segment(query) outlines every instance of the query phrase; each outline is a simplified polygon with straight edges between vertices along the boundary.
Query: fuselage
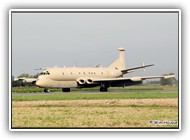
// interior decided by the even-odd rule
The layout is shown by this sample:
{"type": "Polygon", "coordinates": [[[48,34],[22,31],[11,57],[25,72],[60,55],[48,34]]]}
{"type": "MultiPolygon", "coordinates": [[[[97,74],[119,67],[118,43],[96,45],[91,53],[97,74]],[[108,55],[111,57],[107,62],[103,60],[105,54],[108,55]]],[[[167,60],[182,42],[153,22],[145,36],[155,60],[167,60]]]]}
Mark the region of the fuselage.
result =
{"type": "Polygon", "coordinates": [[[36,82],[36,85],[40,87],[49,88],[61,88],[80,87],[89,87],[100,86],[95,83],[91,84],[90,82],[92,79],[103,78],[116,78],[121,77],[123,76],[121,71],[117,69],[109,68],[98,67],[92,68],[91,67],[87,68],[81,68],[74,67],[70,68],[50,68],[43,71],[36,82]]]}

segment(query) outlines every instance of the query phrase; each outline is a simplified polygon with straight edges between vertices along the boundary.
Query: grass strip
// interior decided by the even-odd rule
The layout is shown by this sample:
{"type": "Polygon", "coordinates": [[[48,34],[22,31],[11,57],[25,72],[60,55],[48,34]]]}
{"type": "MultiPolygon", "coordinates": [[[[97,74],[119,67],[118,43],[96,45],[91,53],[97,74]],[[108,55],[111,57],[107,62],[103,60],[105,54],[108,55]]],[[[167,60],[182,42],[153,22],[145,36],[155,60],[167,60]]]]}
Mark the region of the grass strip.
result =
{"type": "Polygon", "coordinates": [[[121,92],[119,93],[95,93],[91,94],[85,93],[66,93],[68,94],[62,93],[64,94],[57,93],[39,94],[34,94],[36,93],[30,94],[16,94],[13,96],[12,97],[12,101],[36,101],[45,100],[43,101],[52,100],[91,100],[100,99],[98,100],[105,99],[145,99],[170,98],[177,98],[178,96],[177,92],[169,92],[171,93],[165,92],[135,92],[131,93],[121,92]]]}

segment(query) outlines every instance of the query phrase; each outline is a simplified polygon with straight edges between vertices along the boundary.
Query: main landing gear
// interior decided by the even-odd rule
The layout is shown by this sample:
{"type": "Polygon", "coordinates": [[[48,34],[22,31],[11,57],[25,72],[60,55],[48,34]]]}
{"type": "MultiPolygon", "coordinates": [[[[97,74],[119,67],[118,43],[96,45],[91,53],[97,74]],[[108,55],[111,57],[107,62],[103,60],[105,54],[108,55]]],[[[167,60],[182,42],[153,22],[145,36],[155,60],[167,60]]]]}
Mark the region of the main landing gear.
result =
{"type": "Polygon", "coordinates": [[[108,90],[108,88],[106,87],[100,87],[100,92],[107,92],[108,90]]]}
{"type": "Polygon", "coordinates": [[[70,88],[62,88],[62,92],[70,92],[70,88]]]}
{"type": "Polygon", "coordinates": [[[102,82],[100,86],[100,92],[107,92],[108,90],[109,84],[108,83],[104,83],[102,82]]]}

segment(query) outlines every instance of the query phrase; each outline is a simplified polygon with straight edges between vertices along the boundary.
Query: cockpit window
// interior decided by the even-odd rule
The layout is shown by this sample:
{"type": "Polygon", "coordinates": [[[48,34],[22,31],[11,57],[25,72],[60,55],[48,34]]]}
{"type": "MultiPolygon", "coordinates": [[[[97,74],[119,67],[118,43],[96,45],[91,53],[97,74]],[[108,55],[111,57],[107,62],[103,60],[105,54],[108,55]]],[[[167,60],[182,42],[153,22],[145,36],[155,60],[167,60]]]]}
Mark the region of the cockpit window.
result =
{"type": "Polygon", "coordinates": [[[49,75],[51,74],[47,71],[45,72],[41,72],[40,75],[49,75]]]}
{"type": "Polygon", "coordinates": [[[43,71],[42,73],[41,71],[40,75],[44,75],[43,71]]]}

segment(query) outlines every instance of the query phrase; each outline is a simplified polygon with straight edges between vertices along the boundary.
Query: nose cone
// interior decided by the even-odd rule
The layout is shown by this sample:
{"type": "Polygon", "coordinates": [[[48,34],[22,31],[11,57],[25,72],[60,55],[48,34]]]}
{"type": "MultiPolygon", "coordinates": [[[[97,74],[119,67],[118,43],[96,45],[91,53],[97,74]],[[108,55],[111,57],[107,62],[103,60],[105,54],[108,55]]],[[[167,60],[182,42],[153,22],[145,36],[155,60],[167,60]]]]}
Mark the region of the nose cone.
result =
{"type": "Polygon", "coordinates": [[[43,88],[48,86],[49,84],[49,82],[47,81],[49,81],[47,77],[46,78],[46,74],[45,76],[39,76],[36,82],[36,86],[41,87],[43,88]]]}
{"type": "Polygon", "coordinates": [[[36,86],[41,87],[43,87],[41,80],[37,80],[36,82],[36,86]]]}
{"type": "Polygon", "coordinates": [[[40,86],[40,81],[38,79],[36,82],[36,86],[40,87],[38,86],[40,86]]]}

